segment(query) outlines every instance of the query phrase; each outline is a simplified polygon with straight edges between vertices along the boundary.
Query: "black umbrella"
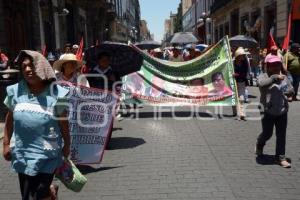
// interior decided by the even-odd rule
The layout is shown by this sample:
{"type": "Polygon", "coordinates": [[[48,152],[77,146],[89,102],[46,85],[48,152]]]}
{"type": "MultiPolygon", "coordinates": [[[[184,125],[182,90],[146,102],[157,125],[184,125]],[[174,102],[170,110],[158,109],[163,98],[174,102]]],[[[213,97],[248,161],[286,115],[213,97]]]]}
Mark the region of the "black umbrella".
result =
{"type": "Polygon", "coordinates": [[[191,32],[178,32],[177,34],[176,32],[170,42],[172,44],[184,44],[197,43],[198,41],[197,37],[191,32]]]}
{"type": "Polygon", "coordinates": [[[146,40],[144,41],[143,41],[139,43],[135,43],[134,45],[143,50],[155,49],[161,47],[161,44],[158,42],[150,40],[146,40]]]}
{"type": "Polygon", "coordinates": [[[120,43],[114,42],[104,42],[100,44],[100,45],[89,48],[85,51],[84,58],[86,62],[88,67],[92,68],[97,65],[97,58],[100,53],[104,52],[108,53],[111,57],[111,66],[113,70],[113,71],[117,72],[120,76],[123,76],[140,70],[141,66],[143,62],[143,58],[138,52],[128,45],[120,43]]]}
{"type": "Polygon", "coordinates": [[[239,47],[250,48],[254,48],[258,46],[258,42],[253,38],[249,36],[242,35],[238,35],[236,36],[235,36],[229,39],[230,45],[233,47],[239,47]]]}

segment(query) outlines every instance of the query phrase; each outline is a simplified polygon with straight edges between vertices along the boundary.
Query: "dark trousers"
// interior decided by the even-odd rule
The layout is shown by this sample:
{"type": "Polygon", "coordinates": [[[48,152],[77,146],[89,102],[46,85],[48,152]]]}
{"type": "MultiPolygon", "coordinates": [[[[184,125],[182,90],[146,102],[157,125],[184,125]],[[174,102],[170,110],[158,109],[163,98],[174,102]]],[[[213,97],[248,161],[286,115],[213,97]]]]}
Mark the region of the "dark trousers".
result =
{"type": "Polygon", "coordinates": [[[293,80],[292,84],[293,82],[294,93],[295,91],[295,96],[299,95],[298,94],[299,85],[300,79],[300,75],[292,75],[293,80]]]}
{"type": "Polygon", "coordinates": [[[25,174],[19,173],[18,176],[19,176],[20,188],[22,196],[22,200],[41,200],[46,198],[50,196],[50,186],[53,180],[54,175],[52,174],[45,174],[41,173],[35,176],[29,176],[25,174]]]}
{"type": "Polygon", "coordinates": [[[276,131],[276,158],[280,159],[284,159],[285,157],[286,136],[287,122],[287,113],[279,116],[275,116],[268,114],[265,113],[261,121],[262,123],[262,132],[259,136],[257,140],[257,145],[262,148],[263,148],[267,141],[271,138],[273,134],[273,129],[275,125],[276,131]]]}

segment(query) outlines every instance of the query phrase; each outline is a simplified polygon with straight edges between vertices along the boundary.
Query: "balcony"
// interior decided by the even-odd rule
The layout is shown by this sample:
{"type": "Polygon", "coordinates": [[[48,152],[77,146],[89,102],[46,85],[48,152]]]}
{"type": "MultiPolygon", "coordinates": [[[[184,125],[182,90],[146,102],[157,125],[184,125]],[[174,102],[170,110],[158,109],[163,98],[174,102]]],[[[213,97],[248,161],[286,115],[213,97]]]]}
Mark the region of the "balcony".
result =
{"type": "MultiPolygon", "coordinates": [[[[90,5],[94,5],[91,7],[96,8],[101,8],[105,7],[106,1],[104,0],[78,0],[77,3],[77,5],[83,8],[90,7],[90,5]]],[[[74,2],[72,1],[68,1],[73,4],[74,2]]]]}
{"type": "Polygon", "coordinates": [[[223,7],[228,4],[228,3],[232,1],[233,0],[218,0],[214,1],[214,2],[211,7],[211,13],[215,12],[219,9],[223,7]]]}

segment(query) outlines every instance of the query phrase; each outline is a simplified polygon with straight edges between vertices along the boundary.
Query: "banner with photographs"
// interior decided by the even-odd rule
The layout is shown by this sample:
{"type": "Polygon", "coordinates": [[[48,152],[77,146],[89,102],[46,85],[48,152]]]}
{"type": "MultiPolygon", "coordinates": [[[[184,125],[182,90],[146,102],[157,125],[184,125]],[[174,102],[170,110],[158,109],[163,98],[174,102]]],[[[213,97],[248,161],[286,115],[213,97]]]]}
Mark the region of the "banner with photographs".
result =
{"type": "Polygon", "coordinates": [[[180,62],[176,63],[162,60],[152,57],[136,48],[144,56],[144,61],[140,71],[128,75],[123,78],[122,97],[125,103],[130,104],[142,104],[166,106],[183,106],[187,105],[202,106],[213,106],[217,105],[230,106],[235,106],[237,102],[236,87],[233,75],[234,70],[231,58],[230,48],[227,36],[218,43],[205,52],[204,54],[193,60],[185,62],[180,62]]]}

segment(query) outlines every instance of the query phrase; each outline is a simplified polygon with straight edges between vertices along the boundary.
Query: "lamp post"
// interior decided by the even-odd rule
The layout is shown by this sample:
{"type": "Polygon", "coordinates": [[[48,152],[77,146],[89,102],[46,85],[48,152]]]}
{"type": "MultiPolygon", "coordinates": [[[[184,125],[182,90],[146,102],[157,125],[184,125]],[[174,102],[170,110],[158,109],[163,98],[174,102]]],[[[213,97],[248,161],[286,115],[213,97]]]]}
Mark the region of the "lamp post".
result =
{"type": "Polygon", "coordinates": [[[203,11],[201,18],[199,18],[198,22],[202,23],[203,21],[204,31],[204,36],[203,40],[204,38],[204,42],[206,45],[207,40],[206,42],[207,38],[206,33],[206,24],[207,22],[211,22],[211,18],[210,18],[208,13],[204,12],[203,11]]]}
{"type": "Polygon", "coordinates": [[[194,12],[195,16],[195,26],[194,24],[195,28],[195,33],[198,38],[198,36],[197,21],[197,0],[193,0],[194,7],[194,11],[195,13],[194,12]]]}
{"type": "Polygon", "coordinates": [[[136,43],[137,38],[137,34],[138,32],[136,28],[137,27],[132,27],[132,29],[130,31],[130,35],[132,38],[134,43],[135,41],[136,43]]]}

